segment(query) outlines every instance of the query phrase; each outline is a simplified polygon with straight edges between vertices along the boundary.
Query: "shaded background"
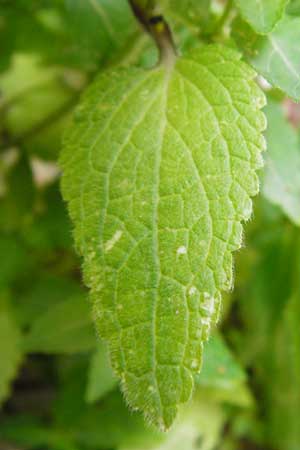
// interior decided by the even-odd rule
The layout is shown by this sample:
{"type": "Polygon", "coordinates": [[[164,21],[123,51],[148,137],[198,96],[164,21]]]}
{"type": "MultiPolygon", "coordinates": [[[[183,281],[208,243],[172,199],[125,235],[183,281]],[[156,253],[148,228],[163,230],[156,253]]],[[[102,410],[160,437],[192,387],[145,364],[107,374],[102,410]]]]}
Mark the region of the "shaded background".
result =
{"type": "MultiPolygon", "coordinates": [[[[225,296],[221,324],[206,346],[203,370],[197,378],[194,400],[183,408],[175,427],[165,436],[146,426],[139,415],[128,411],[110,368],[105,347],[95,336],[87,293],[81,281],[80,262],[74,253],[71,228],[59,190],[59,169],[57,165],[62,133],[83,90],[98,72],[117,65],[134,63],[147,67],[156,61],[157,53],[151,41],[138,26],[125,0],[0,0],[0,356],[0,450],[242,450],[300,450],[300,142],[299,138],[300,108],[259,78],[259,82],[268,90],[268,105],[265,111],[268,119],[266,167],[261,176],[262,186],[261,195],[256,199],[253,220],[246,226],[245,247],[235,257],[236,286],[234,292],[225,296]]],[[[208,42],[227,39],[228,46],[236,44],[217,28],[225,2],[204,0],[160,1],[175,32],[175,39],[181,49],[208,42]]],[[[288,13],[300,17],[300,6],[297,0],[291,2],[288,13]]]]}

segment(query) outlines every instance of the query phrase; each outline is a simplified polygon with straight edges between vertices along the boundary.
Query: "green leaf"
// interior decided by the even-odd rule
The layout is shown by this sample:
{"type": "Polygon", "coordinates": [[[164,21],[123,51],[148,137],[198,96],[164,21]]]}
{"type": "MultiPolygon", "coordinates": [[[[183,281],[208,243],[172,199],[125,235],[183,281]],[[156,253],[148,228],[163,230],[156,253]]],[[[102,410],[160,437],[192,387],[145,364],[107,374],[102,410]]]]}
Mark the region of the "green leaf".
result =
{"type": "Polygon", "coordinates": [[[68,50],[70,60],[78,61],[81,68],[83,64],[85,67],[95,69],[100,63],[105,64],[107,60],[115,60],[119,63],[124,57],[124,60],[133,56],[134,62],[139,55],[139,47],[144,47],[144,41],[149,42],[149,38],[143,33],[134,17],[127,0],[76,0],[75,2],[71,0],[64,0],[64,7],[62,11],[62,15],[67,36],[72,43],[67,50],[68,50]]]}
{"type": "Polygon", "coordinates": [[[220,405],[206,399],[203,401],[195,401],[186,408],[181,415],[174,428],[165,436],[163,442],[149,442],[149,438],[145,441],[144,445],[140,441],[137,446],[134,442],[127,445],[118,447],[118,450],[138,450],[142,449],[153,450],[215,450],[220,442],[222,430],[224,422],[224,414],[220,405]]]}
{"type": "Polygon", "coordinates": [[[163,10],[167,13],[169,13],[171,18],[173,17],[188,26],[192,26],[197,30],[205,20],[208,20],[210,12],[210,0],[165,0],[161,1],[163,10]]]}
{"type": "Polygon", "coordinates": [[[300,16],[300,0],[291,0],[289,4],[287,9],[287,13],[291,15],[300,16]]]}
{"type": "Polygon", "coordinates": [[[49,251],[57,249],[60,250],[71,250],[72,242],[70,220],[64,206],[59,189],[58,183],[55,183],[43,191],[43,195],[39,197],[40,203],[40,210],[36,213],[32,222],[28,223],[26,227],[23,228],[24,240],[33,250],[40,252],[43,258],[49,251]]]}
{"type": "Polygon", "coordinates": [[[276,27],[274,31],[266,36],[260,36],[254,33],[248,25],[238,20],[234,22],[233,32],[237,45],[245,52],[245,56],[257,71],[266,78],[266,80],[274,86],[280,89],[296,101],[300,101],[300,51],[298,43],[300,39],[300,18],[286,16],[276,27]]]}
{"type": "Polygon", "coordinates": [[[75,445],[71,436],[67,436],[65,430],[58,430],[49,426],[49,424],[45,425],[42,420],[41,420],[36,417],[32,417],[29,415],[23,416],[17,415],[13,415],[1,421],[0,430],[0,438],[5,442],[9,442],[32,450],[36,449],[63,450],[80,450],[75,445]]]}
{"type": "Polygon", "coordinates": [[[88,363],[90,355],[86,353],[78,355],[61,355],[57,361],[57,365],[59,377],[59,389],[53,405],[53,415],[55,426],[63,430],[69,429],[71,435],[72,433],[69,427],[76,427],[79,419],[88,411],[89,407],[85,399],[85,394],[87,382],[88,363]]]}
{"type": "Polygon", "coordinates": [[[280,206],[284,212],[296,225],[300,225],[300,141],[297,132],[288,122],[284,116],[282,106],[274,101],[269,100],[265,112],[267,117],[268,125],[266,135],[268,147],[268,151],[266,157],[266,165],[263,177],[263,192],[268,200],[280,206]]]}
{"type": "Polygon", "coordinates": [[[4,185],[5,185],[4,191],[0,199],[0,229],[5,232],[10,232],[19,230],[29,220],[32,214],[35,196],[35,188],[33,182],[33,177],[32,172],[28,158],[24,154],[16,154],[17,161],[6,173],[4,185]]]}
{"type": "Polygon", "coordinates": [[[261,152],[265,145],[261,132],[265,127],[265,117],[259,110],[265,103],[264,96],[253,80],[255,74],[233,50],[219,46],[206,46],[180,58],[172,65],[147,71],[136,68],[114,70],[100,76],[88,90],[74,117],[74,121],[66,137],[61,162],[64,172],[62,189],[75,225],[75,237],[78,250],[84,257],[84,275],[91,292],[97,326],[101,337],[108,341],[113,367],[120,380],[130,407],[142,410],[146,417],[162,429],[168,428],[175,418],[178,404],[189,399],[193,389],[193,376],[200,371],[203,345],[219,313],[221,291],[232,287],[232,251],[240,248],[242,235],[241,221],[249,219],[252,209],[251,197],[258,192],[258,179],[255,170],[262,166],[261,152]]]}
{"type": "Polygon", "coordinates": [[[55,122],[55,113],[64,109],[65,105],[72,105],[72,100],[76,95],[76,91],[68,80],[68,76],[57,69],[44,67],[36,55],[25,55],[21,54],[14,57],[12,66],[9,71],[5,72],[0,79],[0,87],[3,92],[2,108],[4,113],[3,124],[8,132],[16,138],[27,136],[32,129],[39,131],[40,124],[44,122],[48,117],[53,118],[49,121],[55,122]]]}
{"type": "Polygon", "coordinates": [[[84,295],[78,295],[54,306],[35,320],[30,331],[23,344],[25,351],[30,352],[53,353],[72,353],[86,351],[93,347],[95,343],[95,336],[89,312],[89,306],[84,295]]]}
{"type": "Polygon", "coordinates": [[[16,375],[21,361],[20,340],[20,333],[6,302],[5,296],[1,291],[0,296],[0,402],[3,402],[8,396],[10,388],[10,384],[16,375]]]}
{"type": "Polygon", "coordinates": [[[268,439],[272,444],[288,450],[297,450],[300,440],[299,418],[300,410],[300,393],[298,387],[298,383],[300,376],[300,337],[299,333],[300,313],[299,290],[290,300],[284,312],[281,322],[277,328],[274,338],[270,344],[273,351],[270,352],[271,366],[267,367],[264,374],[265,380],[268,415],[268,439]],[[267,369],[271,369],[274,377],[266,383],[267,373],[267,369]]]}
{"type": "Polygon", "coordinates": [[[28,51],[28,52],[45,50],[47,49],[51,51],[54,45],[54,35],[40,23],[32,9],[32,2],[27,2],[27,5],[21,5],[20,0],[17,2],[9,2],[3,1],[0,5],[1,24],[0,29],[0,51],[1,55],[0,66],[0,71],[7,68],[9,65],[11,57],[14,52],[28,51]],[[51,39],[52,46],[48,46],[51,39]]]}
{"type": "Polygon", "coordinates": [[[49,312],[49,310],[63,303],[67,300],[73,301],[74,298],[82,296],[82,289],[79,283],[74,282],[66,277],[62,277],[50,275],[47,275],[43,274],[39,274],[38,278],[30,281],[30,285],[27,287],[22,289],[22,292],[14,295],[13,304],[18,322],[25,327],[29,327],[35,323],[41,317],[49,312]]]}
{"type": "Polygon", "coordinates": [[[145,45],[154,47],[149,38],[138,25],[131,11],[127,0],[59,0],[31,2],[9,2],[5,1],[5,5],[0,5],[1,22],[0,31],[0,71],[7,68],[13,53],[34,53],[39,55],[39,59],[47,63],[84,70],[89,72],[97,70],[100,64],[104,66],[108,63],[127,59],[137,61],[145,45]]]}
{"type": "Polygon", "coordinates": [[[256,32],[264,34],[269,33],[283,16],[286,6],[289,0],[235,0],[236,5],[245,21],[249,23],[249,24],[256,32]]]}
{"type": "Polygon", "coordinates": [[[113,389],[117,383],[116,377],[115,379],[112,369],[108,360],[107,349],[102,343],[97,343],[97,349],[92,356],[89,370],[88,375],[88,382],[86,392],[86,399],[88,403],[92,403],[100,399],[113,389]]]}
{"type": "Polygon", "coordinates": [[[228,347],[220,334],[214,334],[207,343],[204,355],[203,368],[200,374],[196,375],[195,379],[199,392],[200,396],[209,394],[210,398],[215,400],[215,401],[242,407],[250,407],[253,403],[253,398],[247,386],[247,379],[244,371],[228,347]]]}
{"type": "Polygon", "coordinates": [[[2,255],[5,255],[5,264],[1,264],[0,269],[0,288],[7,288],[10,284],[14,282],[18,276],[30,267],[28,263],[28,256],[26,250],[20,241],[15,236],[8,234],[0,234],[0,251],[2,255]]]}
{"type": "Polygon", "coordinates": [[[244,383],[246,379],[246,375],[242,368],[235,359],[233,355],[220,334],[218,334],[211,337],[206,346],[206,351],[205,351],[203,368],[200,374],[196,376],[198,386],[219,388],[233,390],[236,386],[244,383]]]}

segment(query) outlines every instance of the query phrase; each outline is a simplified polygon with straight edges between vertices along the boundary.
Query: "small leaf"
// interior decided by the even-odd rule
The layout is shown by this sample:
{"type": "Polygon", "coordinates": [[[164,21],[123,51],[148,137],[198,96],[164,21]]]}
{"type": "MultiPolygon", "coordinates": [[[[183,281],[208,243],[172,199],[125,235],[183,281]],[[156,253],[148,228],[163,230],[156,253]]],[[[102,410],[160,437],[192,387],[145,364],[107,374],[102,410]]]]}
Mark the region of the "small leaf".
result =
{"type": "Polygon", "coordinates": [[[265,110],[268,122],[268,127],[266,135],[268,146],[268,152],[266,156],[266,165],[263,180],[263,192],[268,200],[280,206],[285,213],[296,225],[300,225],[300,141],[297,133],[287,121],[284,116],[281,105],[273,101],[269,100],[268,105],[265,110]]]}
{"type": "Polygon", "coordinates": [[[189,399],[193,389],[194,375],[200,371],[203,344],[219,314],[221,291],[232,287],[232,251],[240,248],[242,236],[241,221],[249,219],[252,211],[251,197],[258,192],[258,179],[255,172],[262,164],[261,151],[266,147],[261,132],[265,127],[265,117],[259,110],[265,104],[264,96],[253,80],[255,74],[233,50],[219,46],[208,46],[193,51],[170,66],[157,68],[150,71],[134,68],[114,70],[101,75],[88,90],[74,117],[74,121],[66,137],[61,162],[64,171],[62,190],[74,222],[77,248],[84,257],[84,275],[91,292],[97,326],[101,337],[108,341],[113,368],[121,380],[125,396],[131,407],[142,410],[146,417],[162,429],[169,428],[175,418],[178,404],[189,399]]]}
{"type": "Polygon", "coordinates": [[[210,11],[210,0],[165,0],[161,2],[164,10],[180,22],[193,27],[197,29],[201,25],[204,20],[208,20],[210,11]]]}
{"type": "Polygon", "coordinates": [[[300,101],[300,49],[298,43],[300,39],[300,18],[286,16],[277,26],[273,32],[266,36],[260,36],[254,33],[248,25],[238,20],[234,22],[233,31],[233,35],[239,48],[242,48],[246,57],[256,70],[265,77],[267,81],[284,92],[296,101],[300,101]]]}
{"type": "Polygon", "coordinates": [[[57,304],[43,314],[34,321],[31,329],[24,341],[24,349],[28,352],[55,353],[72,353],[85,351],[93,348],[95,341],[95,336],[89,312],[89,306],[84,295],[81,295],[74,298],[71,298],[61,303],[57,304]]]}
{"type": "Polygon", "coordinates": [[[287,4],[290,0],[235,0],[236,5],[245,21],[257,32],[262,34],[269,33],[273,29],[276,24],[282,17],[284,13],[287,4]]]}
{"type": "Polygon", "coordinates": [[[12,315],[9,310],[2,292],[1,294],[0,303],[0,402],[3,402],[8,396],[10,388],[10,384],[16,375],[21,361],[20,340],[20,333],[12,315]]]}
{"type": "Polygon", "coordinates": [[[88,381],[86,393],[86,398],[87,402],[92,403],[98,400],[108,393],[116,386],[117,382],[109,363],[108,359],[107,350],[103,344],[99,343],[95,352],[92,356],[88,376],[88,381]]]}
{"type": "Polygon", "coordinates": [[[220,334],[212,336],[207,344],[204,359],[203,369],[200,374],[196,376],[197,384],[200,386],[235,390],[234,389],[239,385],[244,383],[246,379],[246,375],[242,368],[235,359],[233,355],[220,334]]]}

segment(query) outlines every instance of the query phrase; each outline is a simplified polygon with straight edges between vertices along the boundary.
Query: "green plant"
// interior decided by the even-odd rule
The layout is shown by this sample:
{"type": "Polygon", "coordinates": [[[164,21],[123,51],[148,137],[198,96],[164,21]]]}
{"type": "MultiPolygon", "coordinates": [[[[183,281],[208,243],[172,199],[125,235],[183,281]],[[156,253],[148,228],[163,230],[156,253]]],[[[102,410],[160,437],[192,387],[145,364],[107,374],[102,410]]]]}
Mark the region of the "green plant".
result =
{"type": "Polygon", "coordinates": [[[299,450],[299,429],[300,399],[297,384],[300,376],[299,305],[300,146],[299,139],[300,59],[300,6],[298,0],[226,0],[55,0],[10,2],[2,0],[0,4],[0,89],[1,145],[0,180],[0,244],[4,262],[0,271],[0,398],[2,403],[0,441],[27,449],[169,449],[232,450],[244,449],[299,450]],[[72,232],[83,267],[84,288],[79,269],[81,263],[73,249],[72,232]],[[246,240],[245,248],[236,253],[234,290],[232,255],[246,240]],[[243,226],[251,217],[243,239],[243,226]]]}

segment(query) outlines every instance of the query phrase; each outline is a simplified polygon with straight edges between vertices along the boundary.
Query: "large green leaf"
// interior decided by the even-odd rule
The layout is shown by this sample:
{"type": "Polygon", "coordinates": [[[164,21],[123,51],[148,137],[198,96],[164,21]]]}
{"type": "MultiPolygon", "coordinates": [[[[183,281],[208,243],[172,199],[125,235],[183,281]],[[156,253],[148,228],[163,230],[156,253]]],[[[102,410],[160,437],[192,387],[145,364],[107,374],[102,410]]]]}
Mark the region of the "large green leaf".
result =
{"type": "Polygon", "coordinates": [[[289,0],[234,0],[239,10],[244,19],[251,25],[256,32],[261,33],[269,33],[273,29],[276,24],[282,17],[287,4],[289,0]]]}
{"type": "Polygon", "coordinates": [[[300,17],[290,17],[286,16],[276,27],[273,32],[265,36],[260,36],[254,33],[247,24],[239,20],[235,21],[233,29],[233,35],[238,45],[244,52],[246,57],[256,70],[262,75],[275,87],[279,88],[296,101],[300,101],[300,51],[298,43],[300,39],[300,17]]]}
{"type": "Polygon", "coordinates": [[[259,110],[265,104],[264,96],[253,80],[255,74],[234,51],[218,46],[208,46],[191,53],[166,66],[147,71],[135,68],[114,70],[101,75],[88,90],[74,117],[74,121],[66,137],[61,162],[64,172],[62,189],[75,225],[76,246],[84,258],[84,278],[91,291],[96,322],[101,336],[109,343],[113,368],[120,378],[125,395],[131,407],[141,409],[147,418],[163,429],[168,428],[174,420],[178,404],[189,400],[193,387],[193,375],[200,371],[202,356],[202,346],[219,314],[221,290],[228,290],[232,285],[232,251],[241,247],[242,221],[250,218],[252,210],[251,196],[258,192],[258,180],[255,172],[262,164],[261,151],[265,145],[261,132],[265,127],[265,117],[259,110]]]}
{"type": "Polygon", "coordinates": [[[269,100],[268,105],[265,111],[267,116],[268,124],[266,135],[268,146],[268,151],[266,157],[266,166],[264,175],[263,192],[268,199],[279,206],[295,224],[300,225],[300,142],[295,129],[293,129],[284,116],[282,107],[279,103],[269,100]]]}

